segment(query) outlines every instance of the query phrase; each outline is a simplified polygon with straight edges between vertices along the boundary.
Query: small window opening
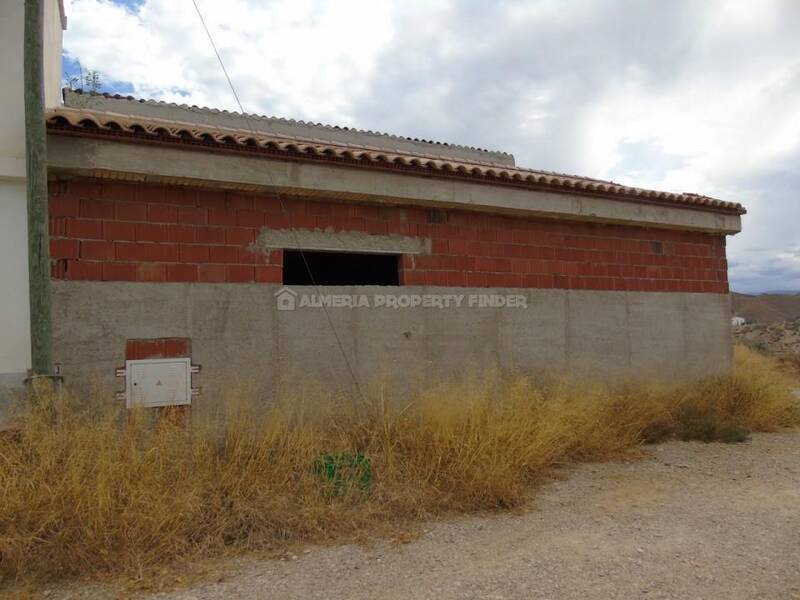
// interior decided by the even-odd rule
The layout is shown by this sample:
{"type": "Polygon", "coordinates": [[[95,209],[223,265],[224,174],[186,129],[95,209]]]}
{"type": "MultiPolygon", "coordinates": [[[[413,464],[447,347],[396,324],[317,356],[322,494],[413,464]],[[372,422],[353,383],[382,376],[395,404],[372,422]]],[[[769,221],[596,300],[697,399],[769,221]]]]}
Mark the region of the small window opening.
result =
{"type": "Polygon", "coordinates": [[[651,241],[651,244],[652,252],[657,255],[663,255],[664,253],[664,247],[663,242],[659,241],[651,241]]]}
{"type": "Polygon", "coordinates": [[[288,285],[311,285],[315,283],[321,285],[386,285],[395,286],[399,285],[399,254],[377,254],[313,251],[284,250],[283,261],[283,284],[288,285]]]}

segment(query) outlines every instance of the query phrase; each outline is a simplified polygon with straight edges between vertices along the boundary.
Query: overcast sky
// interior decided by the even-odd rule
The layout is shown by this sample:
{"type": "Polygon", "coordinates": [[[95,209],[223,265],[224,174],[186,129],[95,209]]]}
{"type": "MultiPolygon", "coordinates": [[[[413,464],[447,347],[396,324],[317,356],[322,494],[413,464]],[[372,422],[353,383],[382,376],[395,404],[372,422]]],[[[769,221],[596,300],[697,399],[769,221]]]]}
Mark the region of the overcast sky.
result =
{"type": "MultiPolygon", "coordinates": [[[[800,0],[679,1],[675,0],[418,0],[198,0],[246,111],[350,126],[512,152],[518,165],[609,179],[630,185],[699,193],[746,204],[744,232],[729,239],[730,275],[734,291],[800,290],[800,0]]],[[[73,73],[77,65],[103,72],[105,89],[142,97],[231,109],[237,107],[190,0],[67,0],[68,29],[65,35],[65,69],[73,73]]]]}

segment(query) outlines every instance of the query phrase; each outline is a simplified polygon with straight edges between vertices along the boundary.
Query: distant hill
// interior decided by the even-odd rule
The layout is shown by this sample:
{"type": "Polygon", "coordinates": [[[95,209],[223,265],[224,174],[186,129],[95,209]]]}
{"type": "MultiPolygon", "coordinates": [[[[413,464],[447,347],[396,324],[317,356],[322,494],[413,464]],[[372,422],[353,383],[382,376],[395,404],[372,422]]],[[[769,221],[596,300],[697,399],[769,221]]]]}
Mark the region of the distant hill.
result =
{"type": "Polygon", "coordinates": [[[748,320],[766,324],[787,321],[800,318],[800,294],[774,294],[752,295],[732,293],[733,315],[744,317],[748,320]]]}

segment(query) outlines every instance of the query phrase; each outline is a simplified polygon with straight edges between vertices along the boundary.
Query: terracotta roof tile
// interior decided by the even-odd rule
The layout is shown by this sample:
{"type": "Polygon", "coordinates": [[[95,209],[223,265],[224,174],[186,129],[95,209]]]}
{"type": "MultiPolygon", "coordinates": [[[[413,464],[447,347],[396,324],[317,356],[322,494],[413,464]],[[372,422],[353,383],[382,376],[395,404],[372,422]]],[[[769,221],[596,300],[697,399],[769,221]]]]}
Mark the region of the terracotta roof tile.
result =
{"type": "Polygon", "coordinates": [[[609,181],[546,171],[521,168],[497,163],[472,160],[461,160],[435,153],[410,153],[391,148],[364,144],[338,143],[314,138],[261,133],[246,129],[215,127],[193,123],[87,109],[62,107],[49,110],[46,116],[51,133],[125,137],[144,142],[179,143],[208,148],[253,152],[258,151],[293,159],[338,161],[369,168],[397,167],[408,172],[425,171],[432,175],[465,177],[482,180],[497,185],[513,185],[559,192],[610,197],[628,201],[682,206],[717,212],[744,214],[745,210],[740,203],[727,202],[692,193],[672,193],[622,185],[609,181]]]}
{"type": "Polygon", "coordinates": [[[292,125],[299,125],[317,128],[323,131],[345,131],[393,140],[414,142],[451,149],[462,149],[482,153],[500,155],[514,160],[510,153],[467,145],[456,144],[357,128],[337,125],[250,113],[243,113],[215,108],[149,99],[138,98],[130,95],[111,94],[107,93],[87,92],[80,89],[72,90],[64,88],[65,107],[74,107],[81,102],[72,98],[84,96],[88,98],[101,98],[109,100],[128,102],[139,105],[179,109],[207,115],[222,115],[251,120],[258,122],[262,121],[292,125]]]}

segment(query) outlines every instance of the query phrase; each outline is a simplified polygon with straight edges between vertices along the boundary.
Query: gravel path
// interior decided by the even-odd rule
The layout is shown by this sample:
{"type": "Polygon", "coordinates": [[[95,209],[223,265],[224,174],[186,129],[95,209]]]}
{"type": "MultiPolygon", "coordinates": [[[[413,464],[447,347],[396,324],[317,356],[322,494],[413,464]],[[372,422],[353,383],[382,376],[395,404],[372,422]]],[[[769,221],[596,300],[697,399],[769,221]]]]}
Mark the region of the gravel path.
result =
{"type": "MultiPolygon", "coordinates": [[[[655,598],[730,599],[800,599],[800,432],[755,435],[749,444],[732,445],[671,442],[648,449],[652,457],[640,462],[584,465],[571,472],[569,478],[549,484],[537,494],[534,508],[523,514],[502,514],[463,518],[432,524],[420,538],[408,544],[377,542],[366,547],[350,546],[314,548],[291,560],[242,560],[240,569],[225,581],[147,597],[175,600],[212,600],[232,598],[323,599],[606,599],[655,598]]],[[[75,589],[62,597],[82,597],[75,589]]]]}

